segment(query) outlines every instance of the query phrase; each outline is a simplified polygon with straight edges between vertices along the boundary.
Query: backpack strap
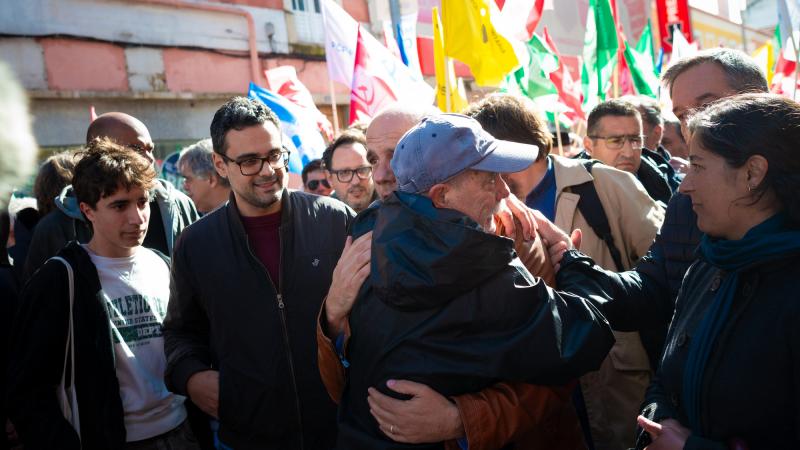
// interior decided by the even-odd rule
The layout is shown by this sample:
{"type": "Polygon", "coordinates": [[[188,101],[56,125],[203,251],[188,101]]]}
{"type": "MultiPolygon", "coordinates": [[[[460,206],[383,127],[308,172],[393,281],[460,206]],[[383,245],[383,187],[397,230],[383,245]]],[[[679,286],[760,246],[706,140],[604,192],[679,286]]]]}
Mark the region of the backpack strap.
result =
{"type": "MultiPolygon", "coordinates": [[[[618,271],[624,271],[621,254],[615,244],[606,213],[600,200],[593,181],[594,180],[570,187],[571,191],[580,196],[577,207],[595,234],[603,240],[607,246],[618,271]]],[[[596,160],[587,160],[581,162],[588,172],[591,174],[593,165],[600,162],[596,160]]]]}

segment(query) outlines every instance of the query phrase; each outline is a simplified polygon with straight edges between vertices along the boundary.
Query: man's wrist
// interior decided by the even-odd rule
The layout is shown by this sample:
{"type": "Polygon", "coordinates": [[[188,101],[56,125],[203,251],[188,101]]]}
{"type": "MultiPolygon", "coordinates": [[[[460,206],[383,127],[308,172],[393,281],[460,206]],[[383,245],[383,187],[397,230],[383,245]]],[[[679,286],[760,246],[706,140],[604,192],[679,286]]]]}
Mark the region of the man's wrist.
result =
{"type": "Polygon", "coordinates": [[[449,426],[447,431],[448,435],[448,440],[465,438],[466,434],[462,419],[457,405],[454,402],[449,410],[449,426]]]}
{"type": "Polygon", "coordinates": [[[344,331],[346,319],[347,316],[329,312],[329,310],[326,306],[324,317],[324,323],[322,323],[322,327],[325,334],[328,338],[333,339],[344,331]]]}

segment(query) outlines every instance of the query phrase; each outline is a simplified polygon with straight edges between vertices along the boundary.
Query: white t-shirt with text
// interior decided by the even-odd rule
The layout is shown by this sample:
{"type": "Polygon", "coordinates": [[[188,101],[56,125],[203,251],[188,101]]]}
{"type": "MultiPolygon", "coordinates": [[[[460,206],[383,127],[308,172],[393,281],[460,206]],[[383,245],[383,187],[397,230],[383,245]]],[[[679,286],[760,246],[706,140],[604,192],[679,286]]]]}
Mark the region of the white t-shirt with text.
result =
{"type": "Polygon", "coordinates": [[[169,268],[163,259],[147,248],[139,247],[132,257],[110,258],[97,255],[85,245],[84,246],[97,270],[104,295],[115,347],[116,370],[124,412],[124,420],[128,442],[137,441],[163,434],[177,427],[186,419],[186,411],[183,404],[185,399],[168,391],[163,380],[166,367],[162,326],[169,298],[169,268]]]}

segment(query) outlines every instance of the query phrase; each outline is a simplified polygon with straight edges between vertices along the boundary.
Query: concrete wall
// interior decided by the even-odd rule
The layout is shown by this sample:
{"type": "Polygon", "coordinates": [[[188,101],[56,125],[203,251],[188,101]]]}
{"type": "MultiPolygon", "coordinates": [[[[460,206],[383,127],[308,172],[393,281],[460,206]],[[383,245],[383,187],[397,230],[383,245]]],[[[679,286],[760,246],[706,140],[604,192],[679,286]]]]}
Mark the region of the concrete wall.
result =
{"type": "Polygon", "coordinates": [[[61,146],[80,145],[85,142],[85,134],[90,121],[90,107],[94,106],[97,114],[114,111],[123,111],[144,121],[155,141],[198,140],[209,136],[209,128],[214,112],[227,100],[227,96],[222,97],[190,100],[170,99],[163,100],[148,98],[137,99],[115,98],[35,98],[31,103],[31,110],[34,117],[34,133],[40,146],[61,146]]]}

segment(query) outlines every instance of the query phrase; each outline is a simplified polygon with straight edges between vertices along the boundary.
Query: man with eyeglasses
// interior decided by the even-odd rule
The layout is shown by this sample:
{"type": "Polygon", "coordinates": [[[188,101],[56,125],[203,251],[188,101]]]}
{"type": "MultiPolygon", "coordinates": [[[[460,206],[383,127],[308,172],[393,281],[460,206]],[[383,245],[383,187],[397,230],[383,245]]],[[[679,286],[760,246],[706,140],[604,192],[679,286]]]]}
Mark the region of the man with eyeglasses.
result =
{"type": "Polygon", "coordinates": [[[358,213],[370,205],[377,197],[372,178],[372,164],[369,160],[370,156],[366,148],[366,140],[363,134],[357,131],[346,131],[335,140],[325,151],[322,158],[327,174],[327,179],[334,190],[332,197],[342,201],[358,213]]]}
{"type": "Polygon", "coordinates": [[[629,102],[619,99],[613,99],[601,103],[592,110],[587,120],[587,135],[584,139],[585,154],[578,157],[588,157],[596,159],[609,166],[634,174],[654,200],[667,204],[673,193],[666,177],[653,162],[642,158],[642,150],[644,142],[641,115],[637,108],[629,102]]]}
{"type": "Polygon", "coordinates": [[[327,179],[326,173],[322,165],[322,159],[314,159],[305,165],[301,173],[304,189],[304,191],[318,195],[326,196],[330,196],[333,190],[327,179]]]}
{"type": "Polygon", "coordinates": [[[321,382],[317,366],[315,328],[316,319],[332,281],[335,267],[345,245],[347,225],[355,215],[344,203],[325,197],[287,189],[289,151],[283,146],[279,118],[262,103],[238,96],[225,103],[215,114],[210,127],[216,171],[229,180],[233,192],[227,204],[215,210],[184,232],[173,254],[171,294],[167,316],[164,322],[165,348],[168,364],[165,379],[172,391],[187,396],[214,419],[218,449],[332,449],[336,435],[336,409],[321,382]]]}
{"type": "MultiPolygon", "coordinates": [[[[55,199],[56,209],[40,220],[34,232],[25,265],[25,279],[29,278],[49,258],[53,256],[70,241],[75,240],[81,243],[87,243],[92,237],[92,229],[79,209],[71,185],[64,188],[60,195],[55,199]]],[[[166,180],[156,178],[156,184],[153,189],[150,203],[151,211],[147,233],[143,243],[144,247],[157,250],[169,256],[172,252],[175,241],[184,228],[198,219],[199,215],[193,202],[166,180]]],[[[121,112],[110,112],[98,116],[87,129],[86,145],[99,138],[108,138],[118,144],[134,150],[153,164],[155,160],[153,153],[154,145],[147,127],[137,118],[121,112]]]]}

